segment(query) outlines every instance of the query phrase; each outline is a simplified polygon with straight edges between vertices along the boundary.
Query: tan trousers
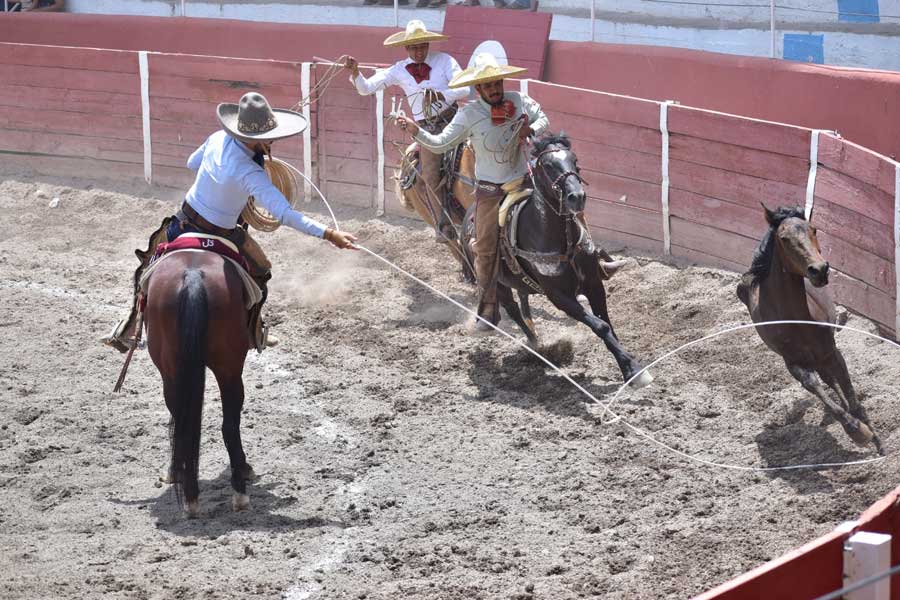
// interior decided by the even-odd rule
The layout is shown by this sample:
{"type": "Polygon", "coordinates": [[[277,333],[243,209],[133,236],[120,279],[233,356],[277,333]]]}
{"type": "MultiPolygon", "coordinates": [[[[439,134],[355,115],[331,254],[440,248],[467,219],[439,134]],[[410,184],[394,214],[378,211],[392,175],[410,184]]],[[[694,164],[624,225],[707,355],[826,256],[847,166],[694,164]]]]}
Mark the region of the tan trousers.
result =
{"type": "Polygon", "coordinates": [[[441,179],[440,167],[441,167],[442,154],[435,153],[420,145],[419,157],[421,168],[421,174],[428,199],[435,218],[435,227],[437,227],[441,220],[441,214],[443,210],[443,192],[440,185],[441,179]]]}
{"type": "MultiPolygon", "coordinates": [[[[498,256],[499,231],[498,214],[500,205],[506,193],[497,185],[494,190],[484,188],[481,181],[476,187],[475,232],[476,235],[475,248],[476,255],[475,262],[476,275],[481,293],[479,308],[479,315],[488,320],[496,322],[496,290],[499,261],[498,256]],[[482,314],[485,304],[493,305],[494,314],[482,314]]],[[[494,184],[485,184],[489,186],[494,184]]]]}

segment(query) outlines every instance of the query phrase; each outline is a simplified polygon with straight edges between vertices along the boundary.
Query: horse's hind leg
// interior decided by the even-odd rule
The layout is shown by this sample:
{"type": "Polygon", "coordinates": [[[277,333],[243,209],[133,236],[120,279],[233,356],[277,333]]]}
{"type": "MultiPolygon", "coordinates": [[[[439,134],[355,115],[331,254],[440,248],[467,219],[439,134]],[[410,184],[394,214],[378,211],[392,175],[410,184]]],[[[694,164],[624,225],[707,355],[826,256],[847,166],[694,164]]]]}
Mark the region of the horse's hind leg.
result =
{"type": "MultiPolygon", "coordinates": [[[[613,354],[626,382],[643,368],[624,348],[614,334],[609,323],[596,316],[588,314],[580,303],[573,297],[557,294],[547,294],[552,303],[574,319],[588,326],[597,336],[601,338],[609,351],[613,354]]],[[[637,389],[648,385],[653,379],[649,372],[645,371],[630,384],[637,389]]]]}
{"type": "Polygon", "coordinates": [[[873,441],[874,435],[868,425],[850,414],[841,406],[831,399],[821,385],[813,372],[800,366],[786,363],[787,368],[793,377],[798,380],[805,389],[817,397],[825,405],[826,409],[831,411],[849,437],[858,445],[866,445],[873,441]]]}
{"type": "Polygon", "coordinates": [[[522,330],[525,334],[530,345],[536,346],[537,342],[536,335],[523,318],[518,305],[515,301],[510,288],[504,285],[498,283],[497,288],[497,299],[512,319],[522,330]]]}
{"type": "Polygon", "coordinates": [[[244,401],[244,389],[241,377],[227,378],[217,376],[222,399],[223,420],[222,425],[222,435],[229,457],[231,472],[231,484],[234,492],[232,504],[234,510],[242,510],[250,508],[250,502],[246,490],[246,482],[254,477],[253,470],[247,462],[242,445],[240,430],[241,413],[244,401]]]}
{"type": "Polygon", "coordinates": [[[873,443],[879,453],[883,454],[880,438],[875,434],[870,422],[865,408],[859,400],[853,387],[845,361],[840,351],[836,347],[830,364],[818,371],[821,378],[828,386],[832,388],[847,408],[850,414],[854,416],[867,425],[873,433],[873,443]]]}

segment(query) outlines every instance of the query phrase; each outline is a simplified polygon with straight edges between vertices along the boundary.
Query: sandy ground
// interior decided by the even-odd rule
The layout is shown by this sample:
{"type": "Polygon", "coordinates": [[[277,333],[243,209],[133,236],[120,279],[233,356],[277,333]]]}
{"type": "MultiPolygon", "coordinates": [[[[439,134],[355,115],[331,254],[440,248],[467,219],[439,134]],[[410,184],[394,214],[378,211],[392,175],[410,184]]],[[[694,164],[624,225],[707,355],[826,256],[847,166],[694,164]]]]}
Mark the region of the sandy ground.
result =
{"type": "MultiPolygon", "coordinates": [[[[178,192],[90,181],[41,179],[13,173],[0,178],[4,231],[0,252],[0,560],[5,598],[125,598],[454,599],[683,598],[702,591],[833,529],[897,485],[895,458],[871,465],[786,472],[747,472],[700,465],[652,444],[619,423],[607,424],[595,404],[508,339],[468,337],[462,311],[366,254],[345,252],[287,229],[258,236],[276,266],[268,315],[282,344],[247,360],[244,447],[260,478],[250,489],[252,511],[232,513],[226,455],[219,432],[221,413],[212,377],[208,383],[201,462],[201,518],[185,520],[170,489],[157,481],[169,456],[160,380],[146,352],[137,353],[122,394],[111,393],[123,357],[96,340],[127,312],[134,249],[173,207],[178,192]]],[[[624,395],[615,410],[662,442],[706,459],[750,467],[860,460],[874,453],[853,446],[836,424],[821,427],[822,411],[749,330],[714,339],[656,365],[654,386],[624,395]]],[[[647,362],[691,340],[748,318],[734,294],[736,275],[710,268],[680,268],[641,257],[640,266],[617,276],[610,285],[613,322],[626,346],[647,362]]],[[[337,208],[341,224],[367,245],[468,306],[473,295],[421,223],[337,208]]],[[[855,383],[890,454],[898,448],[897,354],[885,344],[846,330],[838,335],[855,383]]],[[[565,371],[599,399],[608,399],[620,382],[613,359],[590,332],[535,297],[535,317],[544,343],[572,344],[565,371]]],[[[871,331],[870,323],[852,316],[848,324],[871,331]]],[[[308,212],[324,220],[322,205],[313,203],[308,212]]],[[[522,339],[506,318],[503,328],[522,339]]]]}

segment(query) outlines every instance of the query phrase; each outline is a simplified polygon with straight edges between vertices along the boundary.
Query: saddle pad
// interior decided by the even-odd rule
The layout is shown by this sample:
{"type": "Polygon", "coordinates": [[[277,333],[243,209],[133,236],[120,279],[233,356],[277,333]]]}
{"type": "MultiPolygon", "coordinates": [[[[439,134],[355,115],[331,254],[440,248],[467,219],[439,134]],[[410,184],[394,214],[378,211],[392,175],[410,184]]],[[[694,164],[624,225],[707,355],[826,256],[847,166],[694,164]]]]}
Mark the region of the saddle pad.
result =
{"type": "Polygon", "coordinates": [[[498,214],[499,224],[502,228],[505,224],[509,210],[518,202],[531,196],[533,189],[527,188],[508,193],[501,205],[498,214]]]}
{"type": "MultiPolygon", "coordinates": [[[[245,291],[245,306],[248,310],[262,300],[262,292],[258,285],[251,277],[245,267],[229,256],[220,253],[224,259],[230,261],[235,267],[242,280],[245,291]]],[[[207,250],[198,248],[185,248],[172,250],[167,252],[160,257],[155,259],[145,270],[140,278],[139,285],[146,296],[148,291],[150,278],[160,264],[169,257],[176,254],[186,252],[207,252],[207,250]]],[[[168,245],[170,244],[161,244],[160,246],[168,245]]]]}

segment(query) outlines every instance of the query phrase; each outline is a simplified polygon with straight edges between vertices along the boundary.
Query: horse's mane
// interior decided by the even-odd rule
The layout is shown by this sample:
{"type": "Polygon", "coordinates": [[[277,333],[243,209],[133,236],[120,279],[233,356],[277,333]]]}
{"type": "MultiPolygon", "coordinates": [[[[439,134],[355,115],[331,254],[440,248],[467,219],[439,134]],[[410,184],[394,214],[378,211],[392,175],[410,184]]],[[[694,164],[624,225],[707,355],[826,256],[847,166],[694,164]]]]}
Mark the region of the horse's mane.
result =
{"type": "Polygon", "coordinates": [[[758,247],[754,252],[750,268],[747,274],[751,276],[754,284],[760,282],[768,275],[774,250],[774,232],[784,220],[793,217],[805,220],[805,216],[802,209],[795,207],[778,207],[772,214],[772,222],[768,230],[763,237],[758,247]]]}
{"type": "Polygon", "coordinates": [[[559,145],[565,147],[567,150],[571,148],[571,141],[568,136],[564,131],[557,134],[549,133],[544,134],[533,142],[533,148],[532,155],[536,157],[542,152],[552,145],[559,145]]]}

